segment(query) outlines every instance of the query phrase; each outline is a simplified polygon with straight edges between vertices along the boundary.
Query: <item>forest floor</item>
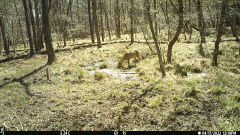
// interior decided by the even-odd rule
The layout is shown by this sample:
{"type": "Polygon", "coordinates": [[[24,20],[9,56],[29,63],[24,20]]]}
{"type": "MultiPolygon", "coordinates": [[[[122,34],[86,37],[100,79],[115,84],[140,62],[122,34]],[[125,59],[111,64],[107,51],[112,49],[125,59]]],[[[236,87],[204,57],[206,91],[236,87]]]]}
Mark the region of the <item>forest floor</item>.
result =
{"type": "MultiPolygon", "coordinates": [[[[118,130],[152,130],[239,130],[240,124],[240,57],[238,53],[239,44],[234,41],[221,42],[220,49],[222,53],[219,57],[219,66],[215,67],[211,66],[212,54],[214,47],[214,37],[207,37],[207,43],[203,45],[207,57],[202,57],[198,52],[198,43],[186,43],[182,40],[174,45],[173,52],[173,64],[166,64],[166,71],[167,75],[163,80],[159,68],[157,55],[153,55],[146,44],[135,43],[126,50],[127,43],[118,43],[104,46],[100,49],[93,47],[56,53],[56,62],[50,66],[45,64],[47,59],[47,55],[36,55],[32,58],[15,60],[0,64],[0,126],[3,125],[9,130],[60,130],[64,129],[73,130],[118,130]],[[127,64],[124,63],[125,69],[117,69],[118,57],[122,56],[125,52],[131,50],[138,50],[141,54],[142,60],[135,66],[131,60],[130,67],[126,68],[127,64]],[[175,63],[179,63],[187,72],[187,76],[182,76],[175,73],[175,63]],[[50,79],[48,82],[46,75],[46,69],[49,69],[50,79]]],[[[160,44],[165,53],[167,48],[166,44],[160,44]]],[[[225,34],[222,39],[228,39],[225,34]]],[[[153,43],[151,47],[155,50],[153,43]]]]}

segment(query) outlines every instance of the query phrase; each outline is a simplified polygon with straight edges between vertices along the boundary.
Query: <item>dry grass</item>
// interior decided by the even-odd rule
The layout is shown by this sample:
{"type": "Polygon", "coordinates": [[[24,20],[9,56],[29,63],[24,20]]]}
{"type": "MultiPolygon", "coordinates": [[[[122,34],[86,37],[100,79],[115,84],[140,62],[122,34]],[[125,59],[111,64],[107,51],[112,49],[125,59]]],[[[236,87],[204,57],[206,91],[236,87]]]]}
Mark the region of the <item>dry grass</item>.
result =
{"type": "MultiPolygon", "coordinates": [[[[240,58],[235,56],[239,45],[234,42],[222,42],[220,48],[224,54],[219,56],[220,64],[218,68],[211,66],[211,55],[214,44],[209,37],[207,44],[203,46],[208,57],[205,58],[199,55],[197,50],[198,46],[196,43],[176,43],[173,50],[173,63],[167,65],[167,77],[162,79],[159,70],[158,60],[157,56],[151,54],[147,45],[134,43],[128,50],[139,50],[143,58],[136,66],[126,70],[135,70],[140,76],[135,80],[122,80],[111,75],[103,73],[98,73],[92,74],[89,72],[96,69],[96,63],[100,63],[105,68],[109,68],[106,63],[109,61],[116,62],[118,57],[123,55],[127,50],[126,48],[127,44],[115,44],[103,46],[101,49],[93,48],[88,48],[80,50],[73,50],[73,52],[63,52],[57,53],[57,61],[52,65],[46,67],[35,74],[29,77],[24,79],[24,83],[28,84],[28,87],[18,82],[13,82],[0,87],[0,108],[0,125],[6,126],[8,130],[60,130],[64,128],[71,130],[116,130],[120,120],[121,130],[238,130],[240,126],[240,104],[239,100],[240,94],[240,69],[235,65],[240,63],[240,58]],[[174,74],[174,66],[177,62],[186,69],[188,76],[184,77],[174,74]],[[195,69],[208,74],[202,78],[198,73],[194,73],[195,69]],[[46,68],[50,70],[50,81],[46,81],[46,68]],[[33,94],[42,96],[40,97],[26,95],[26,88],[33,94]]],[[[46,63],[47,56],[41,55],[37,55],[30,59],[12,61],[0,65],[0,80],[2,85],[8,79],[17,78],[30,72],[46,63]]],[[[167,48],[165,44],[160,44],[165,53],[167,48]]]]}

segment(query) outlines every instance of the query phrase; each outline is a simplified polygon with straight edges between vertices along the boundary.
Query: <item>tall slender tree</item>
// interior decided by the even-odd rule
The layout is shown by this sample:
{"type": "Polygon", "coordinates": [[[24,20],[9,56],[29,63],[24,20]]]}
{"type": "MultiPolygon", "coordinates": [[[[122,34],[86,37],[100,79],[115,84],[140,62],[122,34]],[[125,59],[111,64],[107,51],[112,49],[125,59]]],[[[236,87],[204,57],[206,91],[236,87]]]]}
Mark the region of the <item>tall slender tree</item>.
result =
{"type": "Polygon", "coordinates": [[[9,48],[7,42],[5,30],[5,28],[3,24],[3,19],[2,18],[4,17],[0,16],[0,24],[2,36],[3,41],[4,45],[4,49],[6,54],[9,55],[9,48]]]}
{"type": "MultiPolygon", "coordinates": [[[[67,19],[68,18],[64,18],[63,29],[63,33],[64,47],[68,46],[67,45],[68,33],[67,29],[68,23],[67,19]]],[[[69,2],[67,8],[67,10],[66,17],[68,17],[70,12],[71,12],[72,0],[67,1],[69,2]]],[[[50,10],[50,7],[49,8],[50,10]]]]}
{"type": "Polygon", "coordinates": [[[39,0],[34,0],[34,7],[36,19],[37,34],[37,39],[38,45],[40,50],[44,48],[43,43],[43,38],[42,29],[40,24],[39,9],[38,4],[39,6],[39,0]]]}
{"type": "Polygon", "coordinates": [[[88,14],[89,24],[91,39],[92,43],[95,43],[94,30],[94,26],[92,25],[94,25],[92,20],[91,13],[91,4],[90,0],[87,0],[88,4],[88,14]]]}
{"type": "Polygon", "coordinates": [[[14,0],[14,5],[17,16],[18,20],[18,24],[20,29],[20,32],[22,40],[24,46],[24,50],[26,47],[25,40],[23,32],[22,25],[20,19],[19,12],[18,14],[18,9],[16,4],[16,0],[14,0]]]}
{"type": "Polygon", "coordinates": [[[168,1],[166,1],[165,3],[165,7],[166,7],[164,10],[164,6],[161,2],[160,4],[160,8],[162,9],[166,24],[167,24],[168,32],[168,42],[170,39],[171,33],[170,29],[170,25],[168,11],[168,1]]]}
{"type": "Polygon", "coordinates": [[[157,40],[155,32],[153,26],[153,22],[151,18],[150,7],[150,2],[149,0],[145,0],[146,10],[147,20],[148,18],[150,28],[152,35],[152,36],[154,40],[155,45],[157,52],[159,60],[160,69],[162,73],[162,77],[165,77],[166,75],[164,63],[163,63],[161,51],[158,45],[158,40],[157,40]]]}
{"type": "Polygon", "coordinates": [[[158,13],[157,8],[157,1],[155,0],[153,1],[154,11],[154,27],[157,40],[158,38],[158,29],[157,16],[157,11],[158,13]]]}
{"type": "Polygon", "coordinates": [[[26,25],[28,37],[29,38],[30,52],[30,56],[31,58],[34,54],[33,42],[31,32],[30,24],[28,14],[29,13],[27,5],[26,0],[22,0],[24,8],[25,14],[26,25]]]}
{"type": "Polygon", "coordinates": [[[100,22],[101,30],[102,42],[104,42],[105,36],[104,28],[103,21],[103,5],[102,0],[99,0],[99,4],[100,14],[100,22]]]}
{"type": "Polygon", "coordinates": [[[50,28],[49,22],[48,9],[49,9],[48,6],[48,0],[42,0],[42,17],[43,29],[44,39],[46,46],[46,48],[48,56],[48,60],[47,64],[52,64],[56,58],[55,55],[54,48],[53,50],[52,40],[50,28]]]}
{"type": "Polygon", "coordinates": [[[134,0],[129,1],[131,2],[130,16],[130,21],[131,35],[131,44],[135,43],[134,42],[134,17],[133,19],[134,13],[134,0]]]}
{"type": "Polygon", "coordinates": [[[98,24],[98,20],[96,10],[97,9],[96,0],[93,0],[92,2],[93,14],[95,28],[95,32],[96,34],[98,44],[98,48],[101,48],[101,42],[100,37],[98,24]]]}
{"type": "Polygon", "coordinates": [[[29,7],[30,13],[30,17],[32,29],[33,37],[34,45],[36,53],[37,52],[40,50],[37,40],[36,26],[35,19],[33,13],[32,3],[31,0],[28,0],[29,7]]]}
{"type": "Polygon", "coordinates": [[[205,35],[205,22],[203,18],[202,3],[202,1],[201,0],[197,0],[197,2],[195,2],[197,8],[198,16],[198,23],[199,31],[201,39],[199,47],[199,53],[203,56],[205,56],[203,49],[203,45],[202,44],[206,42],[205,35]]]}
{"type": "Polygon", "coordinates": [[[120,9],[119,2],[120,4],[119,0],[116,0],[115,9],[115,18],[116,30],[116,34],[117,38],[121,38],[121,30],[120,15],[120,9]]]}
{"type": "Polygon", "coordinates": [[[213,55],[213,66],[218,66],[218,59],[219,45],[221,41],[222,31],[222,29],[224,22],[225,17],[226,13],[225,15],[226,10],[229,0],[222,0],[222,6],[220,20],[217,33],[217,38],[215,42],[215,47],[213,55]]]}
{"type": "Polygon", "coordinates": [[[108,30],[109,40],[111,40],[111,34],[110,30],[109,19],[106,7],[106,3],[104,1],[103,8],[105,16],[105,20],[107,29],[108,30]]]}
{"type": "MultiPolygon", "coordinates": [[[[228,16],[228,20],[230,20],[230,24],[233,37],[235,37],[236,41],[236,42],[240,42],[240,38],[238,36],[239,30],[237,29],[239,29],[237,25],[237,22],[240,18],[240,16],[239,18],[236,12],[232,12],[232,10],[235,11],[237,11],[237,7],[238,8],[236,3],[234,3],[231,9],[230,7],[228,11],[229,12],[228,16]]],[[[239,47],[239,56],[240,54],[240,45],[239,47]]],[[[239,6],[239,10],[240,12],[240,8],[239,6]]]]}

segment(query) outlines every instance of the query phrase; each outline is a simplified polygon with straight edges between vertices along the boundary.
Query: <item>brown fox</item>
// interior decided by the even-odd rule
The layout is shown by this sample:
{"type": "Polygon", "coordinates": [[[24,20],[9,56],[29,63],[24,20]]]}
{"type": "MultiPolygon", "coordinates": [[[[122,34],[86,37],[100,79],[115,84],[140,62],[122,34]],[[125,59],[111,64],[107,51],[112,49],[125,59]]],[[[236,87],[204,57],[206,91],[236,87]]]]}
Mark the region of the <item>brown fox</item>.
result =
{"type": "Polygon", "coordinates": [[[126,60],[128,61],[128,67],[129,65],[130,59],[134,58],[135,60],[135,66],[138,58],[138,60],[142,59],[140,58],[140,54],[139,51],[135,50],[137,51],[132,52],[128,52],[124,54],[122,58],[120,58],[120,61],[118,63],[118,68],[122,67],[122,63],[126,60]]]}

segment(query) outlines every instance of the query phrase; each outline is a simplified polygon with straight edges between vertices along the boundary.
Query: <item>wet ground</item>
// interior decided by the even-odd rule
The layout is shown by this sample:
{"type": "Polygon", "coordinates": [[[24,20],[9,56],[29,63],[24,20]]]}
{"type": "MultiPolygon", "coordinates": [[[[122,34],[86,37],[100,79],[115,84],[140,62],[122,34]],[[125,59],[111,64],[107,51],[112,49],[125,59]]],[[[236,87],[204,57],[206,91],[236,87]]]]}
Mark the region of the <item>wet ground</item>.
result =
{"type": "Polygon", "coordinates": [[[116,68],[117,66],[117,62],[109,61],[107,61],[108,65],[108,68],[100,69],[101,62],[95,64],[94,67],[96,67],[96,69],[90,71],[90,74],[93,74],[97,72],[101,72],[111,75],[116,78],[118,79],[125,80],[125,81],[128,80],[136,80],[138,76],[138,73],[134,70],[136,69],[127,69],[125,70],[116,68]]]}

